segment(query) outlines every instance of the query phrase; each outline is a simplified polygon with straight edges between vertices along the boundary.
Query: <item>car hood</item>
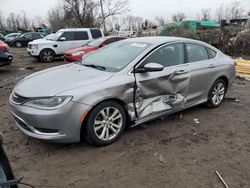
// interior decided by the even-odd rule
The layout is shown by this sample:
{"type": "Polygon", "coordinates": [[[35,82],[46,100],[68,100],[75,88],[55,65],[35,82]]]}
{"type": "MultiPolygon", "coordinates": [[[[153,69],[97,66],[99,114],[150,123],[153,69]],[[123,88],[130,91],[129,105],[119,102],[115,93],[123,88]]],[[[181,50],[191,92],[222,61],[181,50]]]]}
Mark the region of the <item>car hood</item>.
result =
{"type": "Polygon", "coordinates": [[[81,51],[89,52],[94,50],[98,47],[83,46],[82,47],[71,49],[66,52],[66,54],[72,54],[76,52],[83,52],[81,51]]]}
{"type": "Polygon", "coordinates": [[[110,78],[115,73],[101,71],[93,68],[83,66],[83,65],[72,63],[71,64],[59,66],[42,71],[38,72],[27,77],[21,81],[17,84],[14,90],[15,93],[21,96],[30,98],[35,97],[42,97],[59,95],[62,92],[77,88],[91,85],[99,83],[104,81],[110,78]]]}
{"type": "Polygon", "coordinates": [[[33,40],[32,42],[29,42],[29,44],[53,44],[56,42],[54,41],[43,39],[35,39],[37,40],[33,40]]]}

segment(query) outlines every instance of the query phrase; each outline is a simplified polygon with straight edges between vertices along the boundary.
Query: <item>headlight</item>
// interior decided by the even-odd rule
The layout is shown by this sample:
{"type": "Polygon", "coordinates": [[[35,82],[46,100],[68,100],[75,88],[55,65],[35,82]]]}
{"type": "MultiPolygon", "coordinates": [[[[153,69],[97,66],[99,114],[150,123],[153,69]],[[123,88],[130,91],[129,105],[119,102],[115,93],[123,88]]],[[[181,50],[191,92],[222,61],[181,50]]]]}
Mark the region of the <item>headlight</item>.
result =
{"type": "Polygon", "coordinates": [[[67,96],[63,97],[58,97],[40,98],[32,99],[23,104],[26,106],[38,109],[47,110],[54,110],[59,108],[65,105],[70,101],[71,101],[72,97],[73,96],[67,96]]]}
{"type": "Polygon", "coordinates": [[[73,56],[79,56],[85,54],[85,52],[83,51],[79,52],[76,52],[71,55],[73,56]]]}
{"type": "Polygon", "coordinates": [[[38,47],[38,44],[32,44],[31,47],[31,49],[36,49],[37,51],[38,47]]]}

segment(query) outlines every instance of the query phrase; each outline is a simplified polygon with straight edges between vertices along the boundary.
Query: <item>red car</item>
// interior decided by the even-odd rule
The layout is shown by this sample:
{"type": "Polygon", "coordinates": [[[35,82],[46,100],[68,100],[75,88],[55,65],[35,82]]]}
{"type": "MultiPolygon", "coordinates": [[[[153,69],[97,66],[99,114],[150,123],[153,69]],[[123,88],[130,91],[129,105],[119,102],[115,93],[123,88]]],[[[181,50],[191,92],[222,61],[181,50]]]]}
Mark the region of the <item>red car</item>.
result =
{"type": "Polygon", "coordinates": [[[13,57],[10,53],[9,50],[8,45],[4,43],[1,41],[0,42],[0,66],[10,65],[12,63],[13,57]]]}
{"type": "Polygon", "coordinates": [[[83,55],[84,55],[90,52],[94,51],[98,49],[114,42],[120,41],[121,40],[126,39],[125,37],[115,36],[108,36],[106,37],[102,37],[89,42],[81,47],[73,49],[66,51],[64,55],[64,59],[66,63],[70,63],[74,61],[79,61],[83,55]]]}

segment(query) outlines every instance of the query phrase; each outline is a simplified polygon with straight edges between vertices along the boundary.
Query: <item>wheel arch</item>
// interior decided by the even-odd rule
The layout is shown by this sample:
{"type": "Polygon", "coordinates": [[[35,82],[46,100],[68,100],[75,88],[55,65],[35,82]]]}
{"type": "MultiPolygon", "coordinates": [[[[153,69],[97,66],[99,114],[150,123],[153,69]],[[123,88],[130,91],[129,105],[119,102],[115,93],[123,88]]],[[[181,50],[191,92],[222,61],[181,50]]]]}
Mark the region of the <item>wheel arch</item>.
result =
{"type": "Polygon", "coordinates": [[[41,49],[39,53],[39,57],[44,50],[49,50],[53,51],[54,54],[56,55],[55,51],[54,51],[55,50],[49,47],[48,47],[41,49]]]}
{"type": "Polygon", "coordinates": [[[228,88],[229,83],[229,79],[224,75],[223,75],[219,77],[214,81],[221,79],[225,82],[226,86],[226,93],[228,88]]]}
{"type": "Polygon", "coordinates": [[[108,101],[112,101],[117,103],[121,105],[123,108],[125,112],[126,116],[126,127],[130,127],[129,126],[132,122],[128,112],[128,108],[126,104],[123,100],[116,98],[106,98],[104,99],[100,101],[99,101],[92,106],[88,112],[81,125],[80,136],[81,140],[85,137],[86,131],[86,123],[88,120],[89,116],[95,107],[104,102],[108,101]]]}

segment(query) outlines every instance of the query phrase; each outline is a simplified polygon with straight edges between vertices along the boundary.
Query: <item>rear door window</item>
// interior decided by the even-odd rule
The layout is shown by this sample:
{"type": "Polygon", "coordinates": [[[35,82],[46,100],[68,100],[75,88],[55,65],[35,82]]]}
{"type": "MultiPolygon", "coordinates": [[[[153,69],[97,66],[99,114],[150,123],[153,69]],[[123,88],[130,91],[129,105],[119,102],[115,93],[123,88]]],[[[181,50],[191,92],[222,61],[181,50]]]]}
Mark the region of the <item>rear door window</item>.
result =
{"type": "Polygon", "coordinates": [[[92,37],[92,38],[96,39],[97,38],[102,37],[102,33],[100,29],[90,29],[90,30],[92,37]]]}
{"type": "Polygon", "coordinates": [[[205,47],[201,46],[202,45],[190,44],[186,44],[186,45],[188,60],[189,63],[201,61],[206,60],[208,60],[208,53],[205,47]]]}
{"type": "Polygon", "coordinates": [[[74,40],[89,40],[89,37],[87,31],[78,31],[74,32],[74,40]]]}
{"type": "Polygon", "coordinates": [[[33,33],[32,36],[32,38],[37,39],[42,37],[40,33],[33,33]]]}

